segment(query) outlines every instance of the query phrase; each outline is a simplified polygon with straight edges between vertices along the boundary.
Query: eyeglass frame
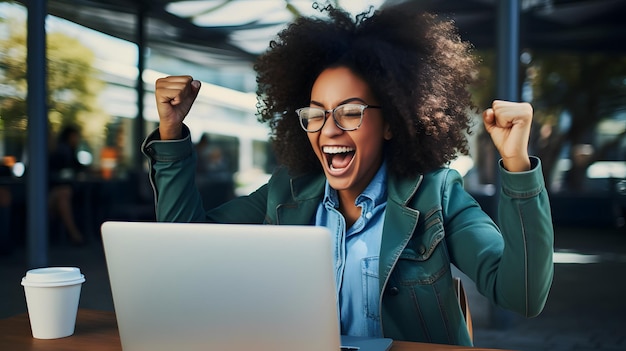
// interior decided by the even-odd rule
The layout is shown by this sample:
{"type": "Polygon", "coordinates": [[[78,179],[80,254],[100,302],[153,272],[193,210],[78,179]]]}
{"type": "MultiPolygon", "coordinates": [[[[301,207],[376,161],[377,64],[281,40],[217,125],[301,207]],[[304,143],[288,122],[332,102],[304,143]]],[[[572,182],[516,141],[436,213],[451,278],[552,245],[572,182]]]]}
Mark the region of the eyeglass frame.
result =
{"type": "Polygon", "coordinates": [[[327,114],[330,114],[336,126],[340,129],[344,131],[353,131],[358,129],[362,124],[365,110],[368,108],[372,108],[381,109],[382,106],[375,105],[371,105],[356,103],[345,103],[340,105],[339,105],[332,109],[326,110],[320,107],[313,107],[309,106],[297,109],[295,112],[298,115],[299,123],[303,130],[308,133],[315,133],[320,131],[324,127],[327,120],[327,114]],[[347,105],[356,105],[361,107],[361,113],[359,122],[357,126],[353,128],[346,128],[340,125],[335,116],[335,111],[340,108],[344,107],[347,105]],[[324,112],[324,120],[321,125],[319,129],[313,130],[307,130],[304,126],[302,117],[300,116],[300,112],[305,109],[316,109],[324,112]]]}

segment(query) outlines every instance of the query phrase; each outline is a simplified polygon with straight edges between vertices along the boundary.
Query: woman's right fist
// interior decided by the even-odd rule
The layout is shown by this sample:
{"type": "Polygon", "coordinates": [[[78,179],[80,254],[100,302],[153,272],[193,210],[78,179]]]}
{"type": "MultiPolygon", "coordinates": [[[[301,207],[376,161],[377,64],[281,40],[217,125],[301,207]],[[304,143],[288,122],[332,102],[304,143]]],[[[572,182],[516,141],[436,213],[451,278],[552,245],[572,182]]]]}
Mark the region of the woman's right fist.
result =
{"type": "Polygon", "coordinates": [[[198,94],[201,85],[200,81],[194,79],[190,76],[169,76],[157,79],[155,86],[155,96],[160,123],[159,130],[161,140],[167,140],[180,139],[182,136],[182,127],[183,121],[189,112],[198,94]]]}

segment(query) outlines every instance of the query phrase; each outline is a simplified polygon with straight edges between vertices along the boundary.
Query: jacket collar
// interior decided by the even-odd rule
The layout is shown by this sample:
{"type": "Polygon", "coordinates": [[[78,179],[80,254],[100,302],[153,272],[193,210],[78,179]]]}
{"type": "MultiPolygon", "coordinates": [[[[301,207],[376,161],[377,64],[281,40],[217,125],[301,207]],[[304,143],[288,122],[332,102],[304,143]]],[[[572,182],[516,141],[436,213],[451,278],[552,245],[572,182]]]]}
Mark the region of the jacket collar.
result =
{"type": "Polygon", "coordinates": [[[409,204],[414,197],[423,179],[423,175],[413,178],[399,178],[390,174],[388,182],[388,195],[387,206],[379,259],[379,283],[381,300],[391,272],[395,266],[402,252],[415,232],[420,212],[416,209],[409,207],[409,204]]]}
{"type": "Polygon", "coordinates": [[[402,206],[408,206],[409,202],[413,199],[424,177],[421,173],[417,178],[399,178],[390,174],[388,184],[388,202],[390,200],[402,206]]]}
{"type": "Polygon", "coordinates": [[[295,202],[305,201],[323,196],[325,183],[326,179],[323,172],[293,177],[290,180],[290,184],[292,197],[295,202]]]}
{"type": "Polygon", "coordinates": [[[294,177],[289,177],[290,189],[290,200],[277,204],[276,211],[276,224],[291,225],[304,225],[311,224],[318,206],[323,197],[324,191],[325,178],[323,173],[317,173],[315,174],[310,174],[294,177]]]}

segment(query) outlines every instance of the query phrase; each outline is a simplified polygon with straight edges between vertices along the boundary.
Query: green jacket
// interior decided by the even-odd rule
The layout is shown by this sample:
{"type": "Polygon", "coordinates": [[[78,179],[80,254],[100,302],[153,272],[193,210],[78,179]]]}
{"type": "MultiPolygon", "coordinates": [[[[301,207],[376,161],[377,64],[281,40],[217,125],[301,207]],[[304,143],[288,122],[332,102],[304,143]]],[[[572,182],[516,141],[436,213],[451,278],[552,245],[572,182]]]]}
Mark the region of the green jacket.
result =
{"type": "MultiPolygon", "coordinates": [[[[472,345],[454,290],[450,264],[454,265],[475,282],[479,292],[497,305],[528,317],[539,315],[545,304],[553,277],[553,232],[549,203],[538,159],[533,158],[533,170],[512,174],[501,168],[501,188],[498,211],[501,230],[463,188],[463,180],[456,171],[445,168],[410,179],[399,179],[390,174],[388,181],[388,196],[379,262],[380,313],[383,336],[398,340],[467,345],[472,345]]],[[[158,141],[158,134],[153,134],[144,141],[143,150],[150,160],[150,176],[155,194],[158,221],[287,224],[311,224],[324,192],[325,176],[321,174],[293,177],[283,168],[278,169],[267,184],[248,196],[238,198],[206,213],[194,183],[195,156],[189,136],[180,141],[158,141]]]]}

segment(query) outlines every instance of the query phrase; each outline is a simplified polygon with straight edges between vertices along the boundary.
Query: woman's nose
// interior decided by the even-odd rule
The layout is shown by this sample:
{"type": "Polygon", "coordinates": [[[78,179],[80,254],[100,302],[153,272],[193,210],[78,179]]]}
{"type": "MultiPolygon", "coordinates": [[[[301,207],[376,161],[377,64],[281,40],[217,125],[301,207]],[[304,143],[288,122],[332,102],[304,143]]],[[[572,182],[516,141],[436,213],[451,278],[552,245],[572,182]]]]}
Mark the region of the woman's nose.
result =
{"type": "Polygon", "coordinates": [[[326,120],[323,127],[322,128],[321,132],[326,136],[332,136],[337,135],[342,133],[344,131],[340,128],[339,128],[335,122],[332,112],[327,112],[326,116],[326,120]]]}

